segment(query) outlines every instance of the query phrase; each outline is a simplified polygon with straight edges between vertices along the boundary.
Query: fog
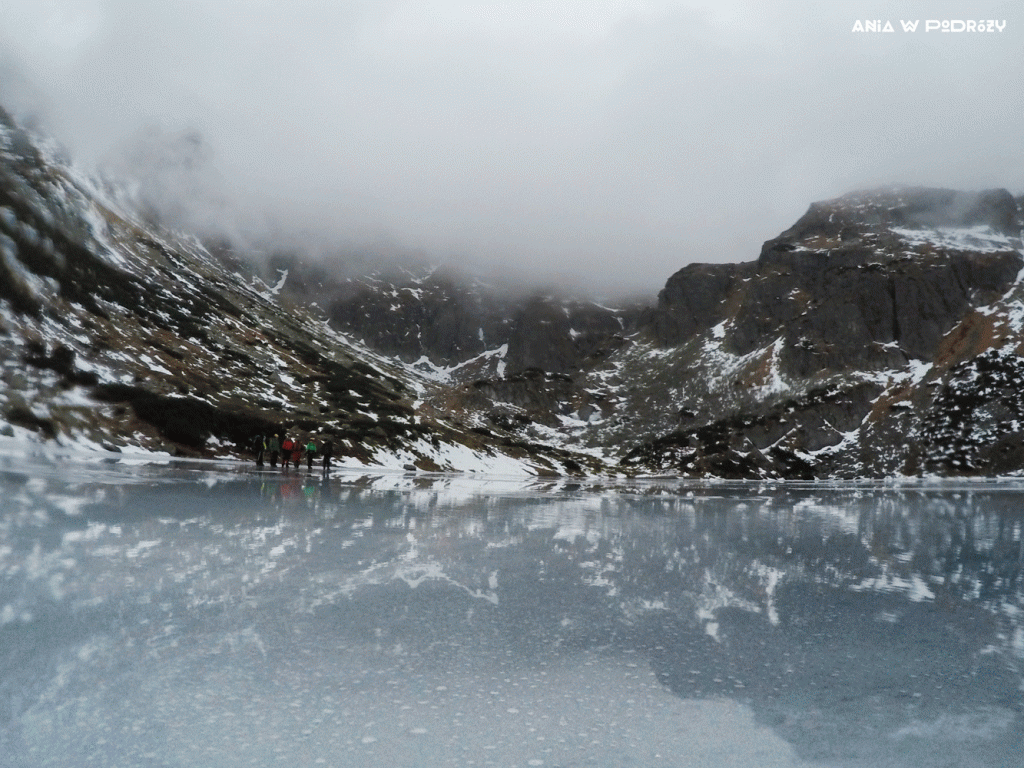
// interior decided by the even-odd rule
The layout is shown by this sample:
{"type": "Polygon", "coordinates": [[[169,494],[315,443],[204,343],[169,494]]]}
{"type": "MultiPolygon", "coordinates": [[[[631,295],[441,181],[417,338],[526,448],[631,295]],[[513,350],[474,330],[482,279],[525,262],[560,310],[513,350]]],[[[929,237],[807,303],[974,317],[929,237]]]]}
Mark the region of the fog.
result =
{"type": "Polygon", "coordinates": [[[236,243],[301,242],[315,252],[415,253],[429,260],[518,273],[526,280],[609,293],[658,290],[669,275],[690,261],[742,261],[756,258],[762,242],[789,227],[812,202],[870,186],[903,183],[974,189],[1004,186],[1019,194],[1024,176],[1024,144],[1019,140],[1024,94],[1018,86],[1024,60],[1024,16],[1014,3],[782,2],[673,2],[621,0],[482,2],[199,0],[0,0],[0,104],[53,134],[77,160],[140,181],[142,192],[176,224],[230,236],[236,243]],[[1002,32],[925,33],[924,20],[1005,20],[1002,32]],[[852,32],[857,20],[891,21],[894,33],[852,32]],[[899,20],[917,20],[920,29],[904,33],[899,20]]]}

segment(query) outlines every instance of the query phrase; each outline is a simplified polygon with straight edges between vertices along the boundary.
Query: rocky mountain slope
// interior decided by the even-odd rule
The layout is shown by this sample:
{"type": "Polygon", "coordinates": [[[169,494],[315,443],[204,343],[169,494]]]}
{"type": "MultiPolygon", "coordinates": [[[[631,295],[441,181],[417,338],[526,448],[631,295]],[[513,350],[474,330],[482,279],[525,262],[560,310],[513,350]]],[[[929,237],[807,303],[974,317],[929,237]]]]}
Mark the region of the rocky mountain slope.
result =
{"type": "Polygon", "coordinates": [[[895,188],[858,193],[815,204],[793,227],[765,244],[757,261],[734,264],[691,264],[676,272],[650,306],[615,307],[531,291],[505,292],[442,270],[340,277],[325,266],[292,262],[279,280],[262,281],[242,260],[212,254],[199,240],[147,225],[121,193],[83,175],[0,113],[0,436],[120,450],[132,447],[189,455],[241,455],[254,432],[284,430],[333,437],[350,464],[548,474],[654,473],[698,477],[806,479],[934,475],[998,475],[1024,472],[1024,396],[1020,395],[1024,318],[1021,202],[1004,190],[969,193],[940,189],[895,188]]]}
{"type": "Polygon", "coordinates": [[[444,269],[433,269],[396,275],[379,275],[348,279],[329,299],[328,317],[335,328],[359,335],[368,345],[410,362],[450,368],[486,354],[508,372],[536,368],[556,374],[574,374],[592,358],[603,354],[611,339],[620,338],[634,331],[641,312],[637,307],[610,308],[586,300],[566,298],[550,293],[502,290],[444,269]]]}
{"type": "Polygon", "coordinates": [[[449,407],[475,414],[480,424],[505,427],[535,438],[598,451],[627,470],[700,476],[812,478],[934,474],[1004,474],[1024,468],[1021,401],[1015,383],[1021,369],[1022,267],[1020,203],[1004,190],[970,193],[939,189],[894,188],[853,194],[816,204],[790,229],[765,244],[758,260],[739,264],[690,264],[671,277],[652,308],[621,310],[552,298],[488,301],[466,284],[454,286],[436,279],[368,280],[333,296],[331,322],[380,350],[433,369],[453,388],[445,396],[449,407]],[[524,336],[536,354],[522,354],[524,336]],[[431,341],[435,331],[449,346],[431,341]]]}
{"type": "Polygon", "coordinates": [[[315,312],[284,302],[264,283],[213,257],[196,239],[157,230],[143,222],[117,192],[82,174],[0,112],[0,435],[25,441],[44,441],[117,451],[132,448],[191,456],[243,456],[257,432],[333,438],[342,464],[560,475],[604,470],[603,463],[592,457],[474,430],[446,413],[423,404],[438,384],[332,330],[315,312]]]}
{"type": "Polygon", "coordinates": [[[645,424],[676,409],[673,427],[629,452],[624,463],[650,469],[743,476],[850,477],[902,474],[999,474],[1019,471],[1024,461],[1022,418],[1016,378],[1021,366],[1024,289],[1021,283],[1021,220],[1018,202],[1004,190],[968,194],[949,190],[901,188],[854,194],[815,205],[790,229],[765,244],[758,261],[739,265],[691,265],[672,277],[661,295],[649,333],[621,362],[625,368],[653,355],[664,360],[658,376],[664,387],[632,387],[627,403],[671,393],[637,420],[645,424]]]}

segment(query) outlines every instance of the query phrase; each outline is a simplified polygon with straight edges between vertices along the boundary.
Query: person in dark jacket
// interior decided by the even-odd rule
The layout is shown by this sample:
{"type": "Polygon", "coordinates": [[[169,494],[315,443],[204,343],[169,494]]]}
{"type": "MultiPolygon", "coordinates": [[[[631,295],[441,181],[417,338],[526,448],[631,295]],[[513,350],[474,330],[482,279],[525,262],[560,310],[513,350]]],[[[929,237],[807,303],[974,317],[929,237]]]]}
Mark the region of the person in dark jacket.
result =
{"type": "Polygon", "coordinates": [[[252,447],[255,455],[256,466],[264,466],[264,455],[267,447],[265,435],[259,434],[254,439],[252,447]]]}
{"type": "Polygon", "coordinates": [[[323,464],[323,470],[325,473],[329,471],[330,467],[330,463],[333,457],[334,446],[332,441],[329,439],[322,444],[323,464]]]}

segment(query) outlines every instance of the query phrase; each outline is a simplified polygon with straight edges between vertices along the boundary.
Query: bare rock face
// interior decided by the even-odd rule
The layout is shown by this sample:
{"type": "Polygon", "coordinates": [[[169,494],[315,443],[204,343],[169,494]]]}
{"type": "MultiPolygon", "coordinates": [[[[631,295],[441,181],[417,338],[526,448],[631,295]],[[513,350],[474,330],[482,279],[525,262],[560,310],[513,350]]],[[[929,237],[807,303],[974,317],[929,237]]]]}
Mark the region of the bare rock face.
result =
{"type": "Polygon", "coordinates": [[[765,243],[758,261],[736,265],[691,264],[672,276],[659,296],[653,331],[660,346],[674,346],[729,319],[728,347],[737,354],[747,354],[779,338],[784,341],[783,372],[796,376],[810,376],[821,372],[892,367],[910,360],[931,360],[943,338],[972,308],[994,301],[1011,286],[1024,263],[1019,249],[1021,224],[1014,197],[1004,190],[968,194],[947,190],[914,190],[856,194],[814,205],[792,228],[765,243]]]}
{"type": "Polygon", "coordinates": [[[429,274],[352,279],[332,296],[328,313],[332,325],[342,332],[354,334],[376,350],[411,363],[425,357],[438,367],[453,367],[499,349],[505,370],[511,375],[531,368],[559,374],[571,374],[580,370],[591,357],[605,355],[610,346],[636,323],[637,311],[607,308],[596,303],[543,294],[517,294],[496,289],[467,278],[432,270],[429,274]]]}
{"type": "Polygon", "coordinates": [[[358,337],[375,349],[412,363],[424,356],[440,366],[450,366],[469,359],[496,345],[495,340],[504,334],[508,322],[501,304],[485,300],[487,294],[474,288],[473,284],[437,270],[420,275],[385,275],[346,280],[329,298],[328,317],[334,327],[358,337]]]}
{"type": "Polygon", "coordinates": [[[669,278],[664,289],[659,293],[657,309],[652,318],[653,331],[659,343],[667,347],[677,345],[725,320],[729,311],[728,301],[742,289],[744,283],[755,275],[755,264],[691,264],[680,270],[669,278]]]}
{"type": "Polygon", "coordinates": [[[630,385],[619,391],[631,431],[651,430],[655,436],[632,446],[622,457],[627,467],[695,476],[816,478],[932,474],[996,474],[1024,471],[1024,404],[1013,386],[1024,349],[1021,224],[1019,204],[1005,189],[971,193],[940,189],[900,188],[858,193],[815,204],[789,230],[766,242],[756,263],[688,265],[671,277],[661,294],[647,330],[656,350],[646,354],[656,386],[630,385]]]}
{"type": "Polygon", "coordinates": [[[568,375],[576,373],[594,358],[599,358],[615,345],[617,338],[634,324],[632,313],[610,309],[593,303],[577,301],[560,301],[547,297],[534,297],[518,307],[509,326],[507,362],[510,370],[518,371],[536,368],[552,373],[568,375]]]}

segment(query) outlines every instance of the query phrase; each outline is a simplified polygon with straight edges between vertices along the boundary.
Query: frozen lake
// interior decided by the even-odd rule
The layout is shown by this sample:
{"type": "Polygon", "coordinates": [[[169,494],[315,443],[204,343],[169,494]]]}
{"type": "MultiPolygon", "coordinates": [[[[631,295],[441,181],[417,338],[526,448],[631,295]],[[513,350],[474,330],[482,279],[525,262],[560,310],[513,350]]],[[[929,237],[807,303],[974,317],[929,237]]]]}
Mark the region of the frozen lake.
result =
{"type": "Polygon", "coordinates": [[[605,485],[386,474],[257,472],[251,467],[189,463],[91,463],[0,457],[0,766],[11,766],[803,766],[1021,766],[1024,761],[1024,486],[1005,483],[953,483],[891,487],[644,483],[605,485]]]}

